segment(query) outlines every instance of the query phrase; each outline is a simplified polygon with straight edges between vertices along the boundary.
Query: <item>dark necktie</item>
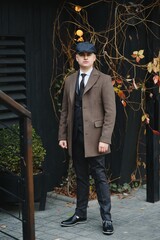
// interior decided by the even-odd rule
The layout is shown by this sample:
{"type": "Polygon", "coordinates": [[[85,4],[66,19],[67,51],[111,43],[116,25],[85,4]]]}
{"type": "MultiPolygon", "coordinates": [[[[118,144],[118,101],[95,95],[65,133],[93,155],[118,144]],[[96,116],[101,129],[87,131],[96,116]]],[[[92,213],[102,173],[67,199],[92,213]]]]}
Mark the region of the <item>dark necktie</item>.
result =
{"type": "Polygon", "coordinates": [[[84,87],[84,82],[85,76],[88,74],[83,73],[81,74],[82,78],[82,79],[80,83],[80,91],[79,91],[81,98],[82,96],[84,91],[85,85],[84,87]]]}

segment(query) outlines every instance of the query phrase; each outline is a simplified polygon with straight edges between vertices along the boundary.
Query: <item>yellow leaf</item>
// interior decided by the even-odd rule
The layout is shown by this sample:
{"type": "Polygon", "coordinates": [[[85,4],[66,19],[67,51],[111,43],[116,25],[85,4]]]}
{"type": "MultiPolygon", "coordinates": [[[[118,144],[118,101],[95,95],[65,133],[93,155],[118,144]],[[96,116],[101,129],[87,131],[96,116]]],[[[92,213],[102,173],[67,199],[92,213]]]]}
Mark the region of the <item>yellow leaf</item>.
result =
{"type": "Polygon", "coordinates": [[[138,54],[141,55],[143,55],[144,51],[145,50],[139,50],[138,54]]]}
{"type": "Polygon", "coordinates": [[[160,58],[153,58],[153,63],[155,66],[159,65],[160,58]]]}
{"type": "Polygon", "coordinates": [[[139,58],[142,59],[146,56],[143,55],[139,55],[139,58]]]}
{"type": "Polygon", "coordinates": [[[153,68],[153,66],[152,62],[149,62],[147,66],[147,69],[149,73],[151,73],[153,68]]]}
{"type": "Polygon", "coordinates": [[[132,55],[130,55],[134,58],[136,58],[136,62],[140,63],[139,62],[141,58],[142,60],[144,57],[143,52],[144,54],[144,50],[140,50],[138,51],[134,51],[132,55]]]}
{"type": "Polygon", "coordinates": [[[79,37],[77,41],[78,42],[84,42],[84,41],[83,37],[79,37]]]}
{"type": "Polygon", "coordinates": [[[142,164],[144,168],[145,169],[146,169],[146,165],[143,161],[143,164],[142,164]]]}
{"type": "Polygon", "coordinates": [[[138,51],[134,51],[133,54],[133,55],[137,55],[138,53],[138,51]]]}
{"type": "Polygon", "coordinates": [[[160,58],[154,58],[153,61],[153,71],[156,73],[160,71],[160,58]]]}
{"type": "Polygon", "coordinates": [[[78,29],[75,34],[80,37],[84,36],[83,35],[83,31],[79,29],[78,29]]]}
{"type": "Polygon", "coordinates": [[[116,87],[114,87],[114,90],[117,94],[119,91],[120,90],[116,87]]]}
{"type": "Polygon", "coordinates": [[[75,7],[75,11],[78,12],[80,12],[82,8],[81,6],[77,5],[75,7]]]}
{"type": "Polygon", "coordinates": [[[146,117],[145,113],[141,118],[142,122],[144,122],[146,118],[146,117]]]}

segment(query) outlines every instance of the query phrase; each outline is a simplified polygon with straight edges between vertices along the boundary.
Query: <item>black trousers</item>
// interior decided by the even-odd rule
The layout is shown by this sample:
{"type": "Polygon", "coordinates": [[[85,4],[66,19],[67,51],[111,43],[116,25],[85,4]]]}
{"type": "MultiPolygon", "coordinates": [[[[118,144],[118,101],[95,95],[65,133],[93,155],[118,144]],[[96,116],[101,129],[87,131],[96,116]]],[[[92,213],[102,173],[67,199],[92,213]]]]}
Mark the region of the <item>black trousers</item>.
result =
{"type": "Polygon", "coordinates": [[[84,155],[84,145],[82,140],[82,136],[79,136],[73,143],[73,165],[75,169],[76,176],[77,182],[77,203],[75,213],[80,217],[87,217],[88,198],[89,196],[89,175],[91,174],[95,182],[96,191],[98,200],[100,207],[100,211],[101,217],[103,221],[107,220],[111,220],[111,212],[110,214],[111,207],[111,203],[109,187],[106,177],[105,160],[105,155],[98,156],[94,157],[85,158],[84,155]]]}

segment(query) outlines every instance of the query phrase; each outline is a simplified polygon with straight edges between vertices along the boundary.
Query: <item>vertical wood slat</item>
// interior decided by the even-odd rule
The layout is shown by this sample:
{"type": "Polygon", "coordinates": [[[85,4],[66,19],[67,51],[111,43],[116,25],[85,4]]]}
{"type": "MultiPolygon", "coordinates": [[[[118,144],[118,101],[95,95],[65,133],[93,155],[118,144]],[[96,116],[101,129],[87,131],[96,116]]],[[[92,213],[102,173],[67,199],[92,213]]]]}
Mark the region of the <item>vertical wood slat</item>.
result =
{"type": "Polygon", "coordinates": [[[147,138],[147,149],[146,156],[147,174],[147,202],[149,202],[153,203],[157,201],[159,201],[159,179],[159,153],[158,155],[159,149],[159,145],[158,136],[154,135],[153,134],[149,128],[148,130],[149,132],[147,138]]]}
{"type": "MultiPolygon", "coordinates": [[[[153,134],[152,130],[147,126],[146,145],[146,153],[147,179],[147,201],[153,203],[160,200],[160,172],[159,174],[160,168],[160,136],[158,135],[153,134]]],[[[154,104],[154,107],[152,113],[154,117],[153,118],[153,125],[155,130],[160,131],[160,93],[157,94],[154,104]]]]}
{"type": "Polygon", "coordinates": [[[25,187],[24,192],[26,201],[23,202],[22,211],[23,211],[22,216],[23,214],[23,239],[26,240],[35,240],[35,233],[34,212],[34,197],[33,176],[32,155],[32,129],[31,120],[28,118],[21,118],[20,123],[20,136],[22,136],[21,146],[22,156],[24,156],[24,159],[22,159],[22,174],[24,174],[24,181],[25,187]]]}

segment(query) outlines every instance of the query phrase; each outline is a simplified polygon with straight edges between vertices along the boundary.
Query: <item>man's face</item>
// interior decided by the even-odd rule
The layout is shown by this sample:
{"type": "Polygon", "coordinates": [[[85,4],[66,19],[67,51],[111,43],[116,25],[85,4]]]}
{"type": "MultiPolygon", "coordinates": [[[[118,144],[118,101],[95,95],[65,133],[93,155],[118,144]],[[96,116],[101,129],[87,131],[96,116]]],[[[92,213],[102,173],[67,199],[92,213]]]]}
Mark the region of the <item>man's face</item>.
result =
{"type": "Polygon", "coordinates": [[[85,53],[80,53],[76,54],[76,59],[80,67],[89,69],[90,68],[92,67],[96,59],[96,55],[94,53],[90,53],[84,52],[85,53]]]}

